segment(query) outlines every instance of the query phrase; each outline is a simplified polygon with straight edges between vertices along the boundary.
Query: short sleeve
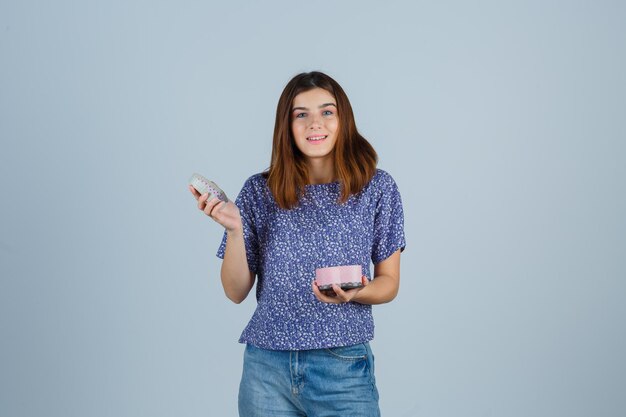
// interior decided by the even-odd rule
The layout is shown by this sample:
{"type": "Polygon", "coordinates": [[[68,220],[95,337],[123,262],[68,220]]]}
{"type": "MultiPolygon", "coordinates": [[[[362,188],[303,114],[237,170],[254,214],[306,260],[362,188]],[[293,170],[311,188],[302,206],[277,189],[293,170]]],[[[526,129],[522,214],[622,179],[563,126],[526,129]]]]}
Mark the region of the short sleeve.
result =
{"type": "Polygon", "coordinates": [[[394,180],[390,175],[385,173],[381,178],[380,189],[381,194],[377,202],[375,214],[372,253],[371,258],[374,264],[376,264],[386,259],[399,249],[403,251],[406,246],[404,228],[404,219],[403,208],[400,193],[394,180]]]}
{"type": "MultiPolygon", "coordinates": [[[[249,178],[244,184],[234,203],[239,208],[242,221],[244,242],[249,270],[255,273],[258,273],[259,252],[259,248],[255,218],[254,214],[256,210],[254,195],[254,188],[252,178],[249,178]]],[[[224,231],[221,243],[215,255],[223,260],[225,251],[228,232],[224,231]]]]}

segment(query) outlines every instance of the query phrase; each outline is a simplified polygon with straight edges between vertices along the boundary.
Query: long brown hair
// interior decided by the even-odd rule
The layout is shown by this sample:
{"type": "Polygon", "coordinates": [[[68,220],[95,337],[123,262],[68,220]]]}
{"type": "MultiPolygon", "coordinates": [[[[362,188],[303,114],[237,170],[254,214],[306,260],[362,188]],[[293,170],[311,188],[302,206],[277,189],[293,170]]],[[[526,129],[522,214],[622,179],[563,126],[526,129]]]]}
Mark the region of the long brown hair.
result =
{"type": "Polygon", "coordinates": [[[357,130],[351,105],[345,92],[336,81],[324,73],[314,71],[296,75],[285,87],[279,99],[277,107],[270,166],[263,176],[267,178],[268,186],[279,206],[284,209],[290,209],[296,206],[309,181],[308,170],[304,156],[297,147],[291,129],[293,100],[299,94],[315,88],[321,88],[329,92],[336,100],[339,121],[337,139],[333,149],[335,174],[341,186],[342,191],[338,202],[343,203],[353,194],[357,193],[374,177],[378,157],[373,147],[357,130]]]}

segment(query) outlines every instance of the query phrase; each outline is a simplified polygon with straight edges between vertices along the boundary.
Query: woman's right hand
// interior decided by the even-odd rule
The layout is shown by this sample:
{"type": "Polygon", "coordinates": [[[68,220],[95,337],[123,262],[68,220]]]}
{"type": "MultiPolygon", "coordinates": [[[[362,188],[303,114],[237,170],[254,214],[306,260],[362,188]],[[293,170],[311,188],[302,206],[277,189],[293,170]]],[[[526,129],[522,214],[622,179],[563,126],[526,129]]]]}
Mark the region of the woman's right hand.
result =
{"type": "Polygon", "coordinates": [[[204,212],[208,216],[221,225],[229,232],[239,231],[243,230],[242,222],[239,209],[232,201],[225,202],[214,197],[209,201],[207,203],[208,193],[202,195],[190,185],[188,187],[190,191],[194,196],[198,203],[198,208],[204,212]]]}

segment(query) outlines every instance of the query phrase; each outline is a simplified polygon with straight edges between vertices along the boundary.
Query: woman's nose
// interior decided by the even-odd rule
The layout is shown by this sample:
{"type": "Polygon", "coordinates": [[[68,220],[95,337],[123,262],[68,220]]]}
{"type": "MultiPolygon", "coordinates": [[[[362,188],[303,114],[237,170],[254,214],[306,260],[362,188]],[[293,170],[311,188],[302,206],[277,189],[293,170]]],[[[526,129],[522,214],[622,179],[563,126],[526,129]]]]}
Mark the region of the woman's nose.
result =
{"type": "Polygon", "coordinates": [[[310,119],[310,126],[311,128],[318,127],[322,126],[323,122],[323,120],[321,116],[319,115],[313,115],[310,119]]]}

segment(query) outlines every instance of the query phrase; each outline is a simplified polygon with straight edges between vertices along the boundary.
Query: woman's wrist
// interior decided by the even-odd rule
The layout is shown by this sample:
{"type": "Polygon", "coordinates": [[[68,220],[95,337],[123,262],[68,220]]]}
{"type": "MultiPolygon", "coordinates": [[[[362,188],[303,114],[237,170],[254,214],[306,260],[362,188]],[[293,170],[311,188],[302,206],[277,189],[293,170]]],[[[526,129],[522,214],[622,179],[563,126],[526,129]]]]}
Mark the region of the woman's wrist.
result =
{"type": "Polygon", "coordinates": [[[238,226],[233,228],[225,228],[226,231],[228,236],[229,237],[233,236],[234,237],[242,237],[243,235],[243,226],[241,225],[238,226]]]}
{"type": "Polygon", "coordinates": [[[387,303],[391,301],[396,297],[398,288],[390,277],[381,274],[380,276],[376,277],[366,286],[356,293],[352,300],[353,301],[362,304],[374,305],[387,303]]]}

